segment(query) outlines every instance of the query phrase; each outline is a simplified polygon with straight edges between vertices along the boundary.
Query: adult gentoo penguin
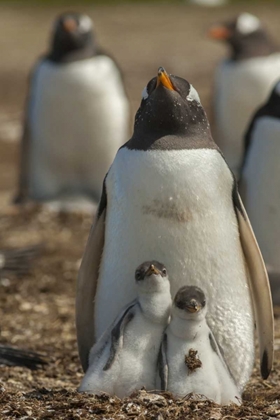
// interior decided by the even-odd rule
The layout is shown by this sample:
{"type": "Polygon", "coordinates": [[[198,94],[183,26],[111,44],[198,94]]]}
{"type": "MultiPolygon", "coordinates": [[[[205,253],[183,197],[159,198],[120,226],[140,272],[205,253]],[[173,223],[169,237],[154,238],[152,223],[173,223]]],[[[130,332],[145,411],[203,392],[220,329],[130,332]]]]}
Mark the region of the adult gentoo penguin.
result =
{"type": "Polygon", "coordinates": [[[264,264],[247,216],[239,196],[233,176],[212,137],[207,117],[195,89],[185,80],[176,76],[169,76],[163,68],[159,68],[158,76],[152,79],[144,90],[141,104],[136,116],[133,136],[118,152],[103,184],[103,191],[96,220],[90,234],[81,265],[78,282],[76,318],[79,350],[83,368],[87,368],[89,351],[94,341],[99,338],[123,306],[136,297],[130,280],[136,265],[151,258],[164,262],[168,268],[172,295],[181,287],[187,284],[201,287],[209,298],[207,320],[219,344],[223,348],[226,362],[241,390],[251,374],[254,358],[254,330],[253,305],[259,334],[262,377],[268,377],[271,368],[273,355],[273,319],[270,290],[264,264]]]}
{"type": "Polygon", "coordinates": [[[100,338],[91,350],[89,358],[89,367],[78,391],[96,393],[105,392],[111,395],[116,395],[121,398],[129,395],[134,391],[140,389],[144,386],[148,391],[156,388],[156,366],[163,333],[169,320],[171,304],[170,285],[165,266],[157,261],[149,261],[141,264],[136,270],[135,274],[137,298],[125,307],[105,333],[100,338]]]}
{"type": "Polygon", "coordinates": [[[88,16],[75,13],[66,13],[59,16],[55,24],[51,41],[50,51],[36,64],[31,77],[21,152],[21,164],[19,178],[19,189],[15,202],[22,203],[29,199],[40,201],[47,201],[79,196],[98,202],[100,197],[102,181],[118,149],[128,137],[129,106],[120,72],[113,60],[98,47],[91,20],[88,16]]]}
{"type": "Polygon", "coordinates": [[[242,13],[236,19],[212,27],[209,34],[212,38],[224,41],[228,44],[230,51],[229,58],[224,60],[218,65],[215,75],[214,100],[214,107],[216,127],[216,141],[224,154],[229,166],[238,179],[243,156],[243,135],[254,112],[266,99],[278,78],[280,73],[280,54],[279,49],[270,37],[258,18],[248,13],[242,13]]]}
{"type": "Polygon", "coordinates": [[[207,302],[204,292],[200,288],[192,286],[184,286],[176,293],[172,307],[171,320],[164,334],[159,355],[158,369],[162,390],[168,390],[178,397],[182,398],[190,393],[201,394],[215,401],[216,403],[226,405],[232,402],[240,404],[241,398],[236,386],[224,360],[221,352],[213,334],[206,322],[207,302]]]}
{"type": "Polygon", "coordinates": [[[265,262],[271,271],[280,273],[280,198],[279,194],[280,188],[280,164],[279,160],[280,150],[280,83],[278,81],[266,103],[256,112],[248,128],[245,138],[245,153],[241,179],[241,187],[242,197],[263,255],[265,262]]]}

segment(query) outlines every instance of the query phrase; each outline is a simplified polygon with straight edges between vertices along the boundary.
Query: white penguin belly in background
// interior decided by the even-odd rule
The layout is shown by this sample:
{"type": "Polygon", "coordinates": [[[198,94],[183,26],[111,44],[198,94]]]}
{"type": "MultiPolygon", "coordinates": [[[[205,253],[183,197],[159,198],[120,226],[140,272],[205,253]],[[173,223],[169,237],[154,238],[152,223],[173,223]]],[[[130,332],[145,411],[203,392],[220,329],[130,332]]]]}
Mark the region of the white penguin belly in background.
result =
{"type": "Polygon", "coordinates": [[[275,83],[279,79],[280,71],[280,54],[276,53],[266,57],[258,57],[236,62],[226,61],[222,62],[216,71],[215,80],[215,97],[214,101],[215,107],[216,133],[215,139],[222,151],[229,166],[238,179],[244,151],[243,142],[243,137],[253,114],[260,104],[265,101],[275,83]]]}
{"type": "Polygon", "coordinates": [[[128,103],[124,93],[119,73],[113,62],[109,57],[100,55],[83,60],[59,65],[46,60],[41,63],[37,69],[31,90],[31,102],[30,117],[31,143],[29,181],[31,198],[42,200],[48,200],[64,194],[89,196],[95,200],[99,199],[103,179],[111,164],[118,149],[127,138],[127,127],[129,115],[128,103]]]}
{"type": "Polygon", "coordinates": [[[242,174],[242,186],[244,189],[244,202],[265,261],[267,265],[272,266],[275,270],[280,270],[280,162],[279,158],[280,154],[280,120],[266,116],[259,119],[256,122],[251,135],[251,140],[242,174]]]}
{"type": "Polygon", "coordinates": [[[214,337],[206,322],[205,296],[201,289],[193,286],[185,286],[178,291],[174,299],[172,310],[171,321],[165,332],[159,356],[159,373],[162,390],[167,390],[171,392],[176,396],[182,398],[191,393],[201,394],[219,404],[228,404],[232,402],[240,404],[240,395],[236,386],[227,368],[214,337]]]}
{"type": "Polygon", "coordinates": [[[134,391],[144,386],[148,391],[156,388],[156,367],[161,340],[169,318],[171,303],[170,286],[165,267],[156,261],[150,261],[140,265],[135,273],[136,283],[137,299],[127,306],[93,347],[89,357],[89,367],[78,391],[96,393],[105,392],[111,395],[116,395],[121,398],[129,395],[134,391]]]}
{"type": "Polygon", "coordinates": [[[237,376],[243,377],[242,382],[248,379],[243,376],[244,366],[251,371],[254,353],[252,304],[246,278],[245,266],[240,243],[238,226],[232,202],[232,176],[226,164],[218,151],[209,149],[162,151],[138,151],[122,148],[118,153],[106,180],[106,187],[111,206],[107,208],[106,221],[106,233],[112,240],[105,242],[96,297],[95,316],[95,336],[99,337],[117,315],[124,304],[136,297],[133,286],[129,281],[137,264],[152,257],[160,261],[164,261],[168,270],[172,273],[171,290],[173,296],[180,287],[186,284],[200,285],[211,298],[209,304],[208,319],[210,326],[214,330],[220,345],[226,346],[225,357],[237,376]],[[243,355],[242,361],[236,363],[236,347],[243,355]]]}

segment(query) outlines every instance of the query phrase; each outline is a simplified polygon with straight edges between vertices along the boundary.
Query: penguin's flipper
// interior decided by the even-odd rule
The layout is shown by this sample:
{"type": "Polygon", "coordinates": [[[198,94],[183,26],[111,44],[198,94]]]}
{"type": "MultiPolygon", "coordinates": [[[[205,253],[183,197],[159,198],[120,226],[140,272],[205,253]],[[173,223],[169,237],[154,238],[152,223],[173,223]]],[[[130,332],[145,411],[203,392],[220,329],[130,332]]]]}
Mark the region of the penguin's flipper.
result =
{"type": "Polygon", "coordinates": [[[167,350],[167,334],[165,333],[162,341],[159,353],[158,362],[158,366],[159,374],[161,385],[161,390],[163,391],[167,391],[168,381],[168,371],[167,350]]]}
{"type": "Polygon", "coordinates": [[[223,350],[216,340],[211,330],[210,329],[209,335],[209,339],[212,349],[218,356],[222,363],[224,367],[229,373],[233,381],[235,382],[234,378],[225,360],[223,350]]]}
{"type": "Polygon", "coordinates": [[[133,318],[135,314],[135,305],[137,305],[136,301],[133,301],[122,313],[120,317],[118,317],[111,331],[111,344],[109,357],[103,369],[103,371],[109,370],[113,363],[117,353],[123,346],[123,336],[125,329],[127,325],[133,318]]]}
{"type": "Polygon", "coordinates": [[[259,340],[260,352],[261,374],[264,380],[268,377],[272,368],[273,360],[274,326],[274,320],[272,302],[270,287],[266,269],[261,253],[246,212],[236,186],[233,193],[233,199],[235,206],[239,227],[241,243],[249,272],[249,284],[251,292],[256,321],[259,340]]]}
{"type": "Polygon", "coordinates": [[[86,371],[88,367],[88,361],[89,353],[95,341],[94,326],[94,305],[101,259],[103,250],[105,230],[106,208],[106,193],[105,182],[104,180],[103,190],[96,219],[92,227],[84,253],[78,277],[76,297],[76,324],[79,355],[83,369],[86,371]]]}
{"type": "Polygon", "coordinates": [[[28,90],[28,94],[25,105],[25,111],[23,123],[23,129],[21,141],[20,159],[19,166],[18,184],[16,196],[12,199],[14,204],[23,204],[28,201],[29,189],[29,184],[28,180],[29,176],[29,166],[31,139],[30,116],[30,111],[33,105],[33,96],[34,87],[38,72],[43,59],[41,57],[31,71],[29,77],[28,90]]]}

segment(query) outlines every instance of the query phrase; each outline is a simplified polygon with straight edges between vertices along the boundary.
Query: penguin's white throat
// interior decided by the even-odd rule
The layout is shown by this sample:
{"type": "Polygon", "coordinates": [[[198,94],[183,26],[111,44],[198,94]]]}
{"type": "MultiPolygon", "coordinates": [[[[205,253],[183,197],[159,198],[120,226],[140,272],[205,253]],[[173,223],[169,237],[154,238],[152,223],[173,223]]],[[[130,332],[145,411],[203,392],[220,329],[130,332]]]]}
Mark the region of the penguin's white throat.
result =
{"type": "Polygon", "coordinates": [[[170,328],[173,334],[178,337],[186,339],[189,339],[193,340],[194,336],[198,337],[203,329],[201,327],[205,322],[205,318],[206,312],[204,307],[199,312],[195,313],[190,313],[178,308],[173,305],[172,310],[170,328]]]}
{"type": "Polygon", "coordinates": [[[142,310],[144,316],[149,319],[155,323],[167,324],[170,314],[172,301],[171,298],[170,289],[169,287],[164,290],[160,292],[148,293],[139,293],[138,296],[139,304],[142,310]]]}

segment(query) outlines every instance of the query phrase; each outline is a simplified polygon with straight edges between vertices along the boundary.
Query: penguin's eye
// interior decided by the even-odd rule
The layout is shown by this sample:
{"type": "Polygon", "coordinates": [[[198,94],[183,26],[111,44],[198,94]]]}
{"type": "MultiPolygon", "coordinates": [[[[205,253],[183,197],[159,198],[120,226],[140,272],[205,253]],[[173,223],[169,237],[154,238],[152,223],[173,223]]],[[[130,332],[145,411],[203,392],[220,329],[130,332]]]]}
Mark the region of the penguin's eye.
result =
{"type": "Polygon", "coordinates": [[[135,275],[135,279],[137,280],[141,280],[142,277],[141,272],[142,271],[136,271],[135,275]]]}
{"type": "Polygon", "coordinates": [[[168,275],[167,274],[167,271],[164,267],[162,270],[163,277],[164,276],[168,275]]]}

